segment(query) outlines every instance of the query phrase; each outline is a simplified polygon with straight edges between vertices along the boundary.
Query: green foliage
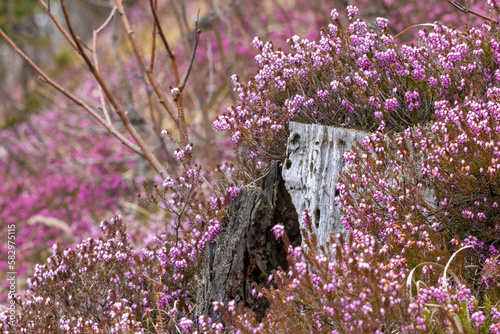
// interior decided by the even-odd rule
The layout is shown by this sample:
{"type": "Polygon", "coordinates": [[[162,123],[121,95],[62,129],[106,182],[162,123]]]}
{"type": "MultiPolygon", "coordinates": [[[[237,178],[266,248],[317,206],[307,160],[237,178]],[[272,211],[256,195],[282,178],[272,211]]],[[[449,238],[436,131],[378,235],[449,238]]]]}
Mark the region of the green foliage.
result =
{"type": "Polygon", "coordinates": [[[26,17],[40,8],[37,5],[37,0],[3,0],[0,6],[0,28],[9,33],[13,24],[26,17]]]}

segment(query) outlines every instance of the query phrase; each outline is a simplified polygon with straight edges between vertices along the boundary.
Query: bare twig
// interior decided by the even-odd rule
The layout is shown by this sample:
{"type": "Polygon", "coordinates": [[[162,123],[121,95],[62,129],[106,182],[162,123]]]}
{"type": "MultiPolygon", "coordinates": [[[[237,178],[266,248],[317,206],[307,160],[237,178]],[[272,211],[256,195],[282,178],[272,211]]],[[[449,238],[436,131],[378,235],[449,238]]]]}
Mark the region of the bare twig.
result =
{"type": "MultiPolygon", "coordinates": [[[[93,31],[93,50],[96,50],[93,54],[94,63],[97,71],[99,71],[98,59],[97,54],[97,34],[101,32],[109,23],[112,19],[115,14],[116,10],[116,6],[114,6],[110,14],[103,24],[98,29],[93,31]]],[[[102,86],[98,86],[99,90],[99,95],[101,104],[106,121],[111,124],[111,120],[109,114],[107,110],[103,91],[101,87],[102,86]]]]}
{"type": "MultiPolygon", "coordinates": [[[[150,65],[149,65],[152,71],[153,71],[154,67],[154,63],[156,51],[156,42],[157,28],[157,24],[156,19],[153,25],[152,37],[151,50],[150,65]]],[[[153,0],[150,0],[151,8],[152,8],[152,12],[156,11],[157,7],[157,0],[154,0],[153,4],[153,0]]]]}
{"type": "Polygon", "coordinates": [[[176,59],[175,55],[172,51],[165,36],[161,25],[158,18],[157,9],[157,4],[156,0],[154,0],[153,4],[153,0],[150,0],[150,5],[151,9],[154,19],[155,23],[155,27],[158,29],[158,33],[163,43],[168,55],[171,60],[172,66],[174,73],[175,80],[176,86],[179,86],[180,80],[177,63],[176,64],[176,59]]]}
{"type": "MultiPolygon", "coordinates": [[[[113,95],[99,72],[84,51],[78,37],[73,29],[65,4],[64,0],[61,0],[60,2],[69,32],[73,39],[77,47],[78,52],[82,57],[109,100],[109,101],[119,116],[124,126],[140,148],[142,152],[141,153],[155,170],[160,175],[165,178],[167,177],[165,170],[165,168],[152,153],[145,142],[131,123],[125,112],[120,106],[114,95],[113,95]]],[[[121,1],[117,0],[115,2],[117,6],[120,13],[120,6],[123,11],[121,1]]]]}
{"type": "Polygon", "coordinates": [[[195,37],[194,44],[188,69],[182,83],[178,88],[182,92],[185,86],[193,66],[194,61],[196,52],[198,45],[201,32],[202,31],[198,28],[199,12],[200,12],[198,9],[197,19],[196,17],[195,26],[195,37]]]}
{"type": "Polygon", "coordinates": [[[41,5],[47,12],[47,13],[52,20],[56,25],[58,29],[63,35],[72,47],[76,50],[77,50],[77,46],[76,45],[67,31],[60,23],[53,13],[50,8],[50,0],[47,5],[43,0],[38,0],[38,1],[41,5]]]}
{"type": "Polygon", "coordinates": [[[498,21],[485,16],[474,11],[470,10],[469,6],[464,6],[460,4],[453,0],[447,0],[448,2],[460,11],[464,13],[469,13],[477,16],[494,23],[499,23],[498,21]]]}
{"type": "Polygon", "coordinates": [[[124,10],[121,0],[114,0],[121,18],[122,22],[133,48],[135,54],[142,69],[146,75],[156,94],[159,99],[159,101],[171,118],[178,125],[180,133],[180,142],[183,147],[189,142],[186,124],[185,121],[179,121],[178,117],[175,116],[175,113],[171,104],[167,98],[159,83],[154,76],[150,68],[147,64],[144,54],[135,34],[135,33],[131,28],[128,18],[124,10]]]}
{"type": "Polygon", "coordinates": [[[17,46],[3,31],[0,27],[0,36],[13,48],[15,52],[19,54],[28,64],[31,67],[40,75],[44,82],[48,84],[53,87],[64,95],[69,99],[84,109],[93,117],[106,128],[109,132],[117,138],[124,144],[132,150],[138,154],[142,154],[140,147],[132,143],[108,123],[95,111],[88,105],[74,95],[67,91],[61,86],[50,78],[49,78],[47,74],[42,70],[20,49],[17,46]]]}
{"type": "Polygon", "coordinates": [[[123,109],[120,107],[115,98],[111,93],[102,77],[86,54],[80,41],[73,29],[63,0],[61,0],[61,6],[68,28],[69,32],[66,30],[55,16],[51,14],[50,9],[43,1],[39,0],[43,7],[47,10],[50,17],[68,41],[77,51],[82,57],[109,100],[111,104],[118,114],[124,126],[135,141],[137,145],[131,142],[127,139],[88,105],[74,95],[67,91],[60,85],[54,81],[42,70],[1,30],[0,31],[0,36],[41,76],[41,80],[49,84],[68,98],[84,109],[108,130],[112,134],[133,151],[144,156],[157,173],[163,177],[167,176],[165,169],[157,159],[151,152],[142,138],[137,132],[128,119],[123,109]]]}

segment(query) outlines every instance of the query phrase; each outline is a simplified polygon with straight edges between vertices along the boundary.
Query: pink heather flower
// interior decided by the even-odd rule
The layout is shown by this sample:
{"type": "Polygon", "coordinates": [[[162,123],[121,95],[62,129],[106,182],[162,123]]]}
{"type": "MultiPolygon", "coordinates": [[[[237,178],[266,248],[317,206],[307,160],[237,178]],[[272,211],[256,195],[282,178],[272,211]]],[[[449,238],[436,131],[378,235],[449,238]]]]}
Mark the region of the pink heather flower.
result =
{"type": "Polygon", "coordinates": [[[384,106],[387,111],[391,111],[395,110],[398,106],[398,102],[396,98],[391,98],[386,100],[384,106]]]}
{"type": "Polygon", "coordinates": [[[489,328],[490,333],[495,334],[500,334],[500,323],[494,323],[496,324],[492,324],[489,328]]]}
{"type": "Polygon", "coordinates": [[[173,187],[174,185],[175,184],[173,179],[169,177],[170,178],[165,179],[163,183],[163,187],[168,189],[173,187]]]}
{"type": "Polygon", "coordinates": [[[228,311],[231,312],[235,311],[235,306],[236,302],[234,300],[230,300],[232,301],[229,301],[228,306],[228,311]]]}
{"type": "Polygon", "coordinates": [[[487,0],[487,6],[491,8],[491,9],[495,9],[495,5],[497,5],[497,1],[495,0],[487,0]]]}
{"type": "Polygon", "coordinates": [[[390,22],[388,19],[379,17],[377,19],[376,17],[376,22],[377,26],[381,29],[385,29],[389,26],[390,22]]]}
{"type": "Polygon", "coordinates": [[[212,302],[212,304],[214,307],[213,312],[216,312],[217,311],[219,307],[223,307],[224,305],[224,303],[220,302],[215,301],[217,302],[212,302]]]}
{"type": "Polygon", "coordinates": [[[184,151],[180,149],[176,149],[176,151],[174,153],[175,156],[178,161],[180,161],[185,157],[185,153],[184,151]]]}
{"type": "Polygon", "coordinates": [[[256,49],[262,49],[264,45],[261,39],[259,38],[261,37],[256,36],[252,41],[252,46],[256,49]]]}
{"type": "Polygon", "coordinates": [[[241,136],[241,132],[240,131],[236,131],[233,135],[231,139],[232,142],[237,143],[239,142],[241,136]]]}
{"type": "Polygon", "coordinates": [[[355,16],[359,14],[359,11],[357,7],[352,5],[348,5],[346,9],[349,20],[352,20],[354,17],[355,16]]]}
{"type": "Polygon", "coordinates": [[[277,224],[271,229],[273,232],[275,236],[276,240],[277,240],[283,236],[285,229],[284,230],[284,225],[280,224],[277,224]]]}
{"type": "Polygon", "coordinates": [[[175,87],[177,88],[172,88],[171,91],[171,93],[174,99],[176,99],[180,96],[181,92],[180,92],[179,88],[175,87]]]}
{"type": "Polygon", "coordinates": [[[193,321],[187,318],[184,317],[180,320],[179,325],[183,330],[187,332],[192,326],[193,325],[193,321]]]}
{"type": "Polygon", "coordinates": [[[302,214],[302,222],[304,226],[308,226],[308,224],[311,220],[311,215],[309,211],[307,210],[305,210],[302,214]]]}
{"type": "Polygon", "coordinates": [[[333,9],[330,14],[331,17],[333,21],[337,20],[339,16],[339,15],[336,9],[333,9]]]}
{"type": "Polygon", "coordinates": [[[226,189],[226,193],[229,195],[229,199],[230,201],[234,199],[237,195],[239,193],[239,189],[236,187],[230,187],[226,189]]]}
{"type": "Polygon", "coordinates": [[[480,311],[473,313],[471,316],[471,321],[473,321],[475,322],[477,327],[481,326],[486,320],[486,318],[483,312],[481,311],[480,311]]]}

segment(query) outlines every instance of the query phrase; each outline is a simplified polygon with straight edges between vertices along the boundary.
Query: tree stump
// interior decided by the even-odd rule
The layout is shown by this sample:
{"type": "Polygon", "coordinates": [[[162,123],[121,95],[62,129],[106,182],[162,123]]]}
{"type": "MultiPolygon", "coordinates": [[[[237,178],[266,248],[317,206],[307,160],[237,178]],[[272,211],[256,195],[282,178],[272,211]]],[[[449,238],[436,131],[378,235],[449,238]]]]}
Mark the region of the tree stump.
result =
{"type": "Polygon", "coordinates": [[[228,206],[221,221],[221,230],[216,242],[207,247],[206,263],[197,296],[197,315],[211,315],[213,320],[221,320],[220,314],[213,315],[213,309],[212,302],[217,301],[227,302],[233,300],[254,311],[259,318],[264,316],[268,307],[268,302],[264,298],[258,299],[256,295],[252,295],[254,282],[260,286],[267,286],[269,275],[276,269],[280,267],[286,270],[288,266],[287,258],[287,251],[281,240],[276,240],[271,230],[278,222],[283,224],[293,247],[301,244],[300,228],[297,214],[290,197],[286,190],[279,165],[275,162],[270,166],[270,170],[263,180],[263,185],[261,189],[243,189],[228,206]]]}
{"type": "Polygon", "coordinates": [[[290,132],[287,145],[287,158],[282,171],[282,176],[285,181],[285,185],[299,216],[307,209],[311,214],[313,229],[317,236],[319,245],[326,244],[331,233],[343,232],[342,215],[339,208],[335,206],[334,199],[338,194],[335,190],[340,174],[345,168],[346,165],[342,155],[354,146],[356,141],[362,141],[369,133],[346,129],[312,124],[305,124],[292,122],[288,125],[290,132]]]}

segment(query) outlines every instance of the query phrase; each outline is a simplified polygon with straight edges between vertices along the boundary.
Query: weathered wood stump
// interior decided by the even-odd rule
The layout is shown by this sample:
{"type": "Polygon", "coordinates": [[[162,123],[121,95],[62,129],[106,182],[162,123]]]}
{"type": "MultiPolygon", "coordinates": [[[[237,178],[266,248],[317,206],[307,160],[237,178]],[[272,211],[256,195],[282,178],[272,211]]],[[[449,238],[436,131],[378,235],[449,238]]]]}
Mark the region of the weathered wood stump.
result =
{"type": "MultiPolygon", "coordinates": [[[[287,192],[281,174],[281,169],[276,161],[271,167],[269,173],[264,177],[262,189],[246,189],[241,191],[233,201],[229,204],[221,221],[221,231],[216,242],[208,246],[205,269],[197,295],[197,315],[212,315],[213,307],[211,302],[218,301],[226,302],[233,300],[254,311],[259,318],[264,316],[268,306],[267,300],[252,295],[253,286],[254,282],[261,286],[268,286],[268,276],[278,267],[285,269],[288,267],[287,252],[282,241],[276,241],[271,228],[279,223],[283,223],[292,245],[300,245],[301,239],[297,213],[287,192]]],[[[221,320],[219,315],[213,315],[214,320],[221,320]]]]}
{"type": "Polygon", "coordinates": [[[342,155],[354,146],[356,141],[362,141],[369,133],[346,129],[326,126],[291,122],[289,126],[290,133],[287,146],[288,156],[283,168],[282,175],[285,182],[286,189],[290,195],[299,216],[307,209],[311,213],[314,233],[315,231],[320,245],[326,244],[331,233],[344,231],[342,224],[342,215],[339,208],[335,206],[334,199],[337,194],[335,188],[339,180],[339,176],[346,166],[342,155]]]}

